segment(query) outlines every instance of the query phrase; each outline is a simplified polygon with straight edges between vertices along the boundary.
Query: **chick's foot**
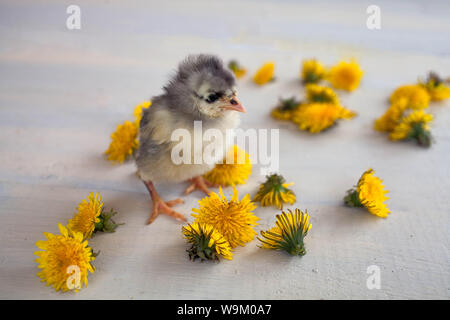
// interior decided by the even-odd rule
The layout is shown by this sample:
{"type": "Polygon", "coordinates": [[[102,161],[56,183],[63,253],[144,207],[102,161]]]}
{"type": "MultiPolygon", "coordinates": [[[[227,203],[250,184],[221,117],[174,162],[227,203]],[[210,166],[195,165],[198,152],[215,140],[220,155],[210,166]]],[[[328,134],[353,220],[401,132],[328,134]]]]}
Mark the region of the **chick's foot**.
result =
{"type": "Polygon", "coordinates": [[[198,190],[202,191],[207,195],[211,192],[208,187],[215,187],[215,185],[205,179],[201,176],[197,176],[189,180],[190,184],[186,189],[184,193],[186,194],[186,195],[191,193],[196,190],[198,190]]]}
{"type": "Polygon", "coordinates": [[[157,192],[152,182],[150,181],[143,181],[148,190],[152,199],[153,203],[152,211],[148,220],[146,224],[151,224],[159,215],[161,212],[170,216],[180,221],[186,221],[184,215],[172,209],[172,207],[178,204],[184,203],[184,201],[180,198],[173,200],[167,201],[163,201],[157,192]]]}

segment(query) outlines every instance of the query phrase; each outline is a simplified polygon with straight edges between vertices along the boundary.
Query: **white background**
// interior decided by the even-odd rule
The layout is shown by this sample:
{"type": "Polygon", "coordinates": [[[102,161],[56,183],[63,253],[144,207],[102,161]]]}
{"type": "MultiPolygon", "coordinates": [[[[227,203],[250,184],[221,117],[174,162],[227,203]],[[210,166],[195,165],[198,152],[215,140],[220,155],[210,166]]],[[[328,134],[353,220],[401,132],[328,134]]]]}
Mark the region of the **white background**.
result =
{"type": "MultiPolygon", "coordinates": [[[[384,299],[449,298],[449,256],[448,252],[450,168],[450,103],[433,103],[429,110],[436,116],[432,130],[436,143],[428,150],[411,143],[392,143],[385,135],[373,130],[373,121],[386,110],[388,96],[397,86],[414,82],[431,70],[450,76],[450,4],[446,1],[352,1],[348,2],[244,1],[167,1],[163,2],[107,1],[10,1],[0,2],[0,298],[85,299],[139,299],[146,298],[185,299],[384,299]],[[131,118],[135,105],[159,93],[178,62],[188,53],[216,53],[225,60],[236,58],[253,73],[266,60],[276,61],[276,82],[261,88],[252,83],[249,76],[239,81],[240,96],[248,111],[242,118],[242,128],[280,128],[280,171],[293,186],[298,198],[295,207],[309,210],[313,227],[306,240],[307,254],[301,259],[283,253],[258,249],[256,240],[236,250],[234,259],[217,264],[190,262],[185,251],[187,247],[180,234],[181,224],[163,215],[150,226],[145,225],[151,205],[146,189],[136,176],[134,164],[111,165],[102,154],[116,125],[131,118]],[[57,233],[57,222],[67,223],[79,202],[91,192],[101,192],[106,207],[119,211],[116,221],[126,223],[113,234],[98,234],[89,242],[100,254],[95,262],[96,272],[89,276],[89,285],[78,293],[57,293],[39,282],[34,254],[36,241],[44,239],[42,231],[57,233]],[[358,117],[319,135],[311,135],[269,117],[269,113],[279,97],[304,96],[298,77],[301,61],[315,56],[329,66],[341,59],[357,58],[365,72],[360,88],[351,94],[339,93],[343,105],[358,112],[358,117]],[[380,219],[363,210],[344,207],[342,198],[368,167],[373,167],[390,191],[388,205],[393,213],[386,219],[380,219]],[[71,3],[81,6],[81,30],[67,30],[66,9],[71,3]],[[381,7],[381,30],[368,30],[366,9],[372,3],[381,7]],[[381,290],[368,290],[366,268],[375,264],[381,268],[381,290]]],[[[257,231],[273,226],[277,209],[259,207],[255,212],[261,219],[257,231]]],[[[249,184],[239,187],[241,196],[248,192],[253,196],[263,179],[255,165],[249,184]]],[[[165,199],[177,198],[187,185],[157,185],[165,199]]],[[[183,198],[187,203],[176,208],[187,216],[203,195],[197,192],[183,198]]]]}

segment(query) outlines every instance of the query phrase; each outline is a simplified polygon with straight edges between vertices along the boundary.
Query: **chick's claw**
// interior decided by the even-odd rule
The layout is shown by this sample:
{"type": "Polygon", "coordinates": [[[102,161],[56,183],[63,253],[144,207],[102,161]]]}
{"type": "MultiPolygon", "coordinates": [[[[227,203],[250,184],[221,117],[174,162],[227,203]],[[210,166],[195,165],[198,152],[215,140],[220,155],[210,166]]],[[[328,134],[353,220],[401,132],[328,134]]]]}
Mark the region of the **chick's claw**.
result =
{"type": "Polygon", "coordinates": [[[164,201],[160,198],[153,200],[153,208],[150,216],[147,222],[147,224],[151,224],[159,215],[161,212],[170,216],[180,221],[185,222],[186,220],[185,216],[182,214],[176,211],[171,208],[177,204],[180,204],[185,202],[181,199],[177,198],[179,199],[171,200],[166,202],[164,201]]]}
{"type": "Polygon", "coordinates": [[[180,221],[186,222],[184,215],[170,208],[178,204],[184,203],[184,201],[180,198],[172,200],[166,202],[162,200],[162,199],[157,192],[152,182],[150,181],[143,181],[151,197],[153,202],[153,206],[151,214],[146,224],[151,224],[159,215],[161,212],[170,216],[180,221]]]}
{"type": "Polygon", "coordinates": [[[196,190],[198,190],[202,191],[207,195],[211,192],[208,187],[214,187],[214,185],[205,179],[201,176],[197,176],[199,177],[192,178],[190,181],[191,184],[187,187],[184,193],[186,194],[186,195],[191,193],[196,190]]]}

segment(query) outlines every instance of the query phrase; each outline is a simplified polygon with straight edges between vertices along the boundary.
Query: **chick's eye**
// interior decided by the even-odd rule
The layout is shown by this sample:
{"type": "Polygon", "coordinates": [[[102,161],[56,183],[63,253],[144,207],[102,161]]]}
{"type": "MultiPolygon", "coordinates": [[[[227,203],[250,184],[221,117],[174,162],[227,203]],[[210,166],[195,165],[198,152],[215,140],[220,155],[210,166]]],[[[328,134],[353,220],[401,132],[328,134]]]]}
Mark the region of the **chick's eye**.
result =
{"type": "Polygon", "coordinates": [[[215,94],[211,94],[207,97],[206,101],[209,103],[212,103],[218,100],[220,96],[218,93],[213,93],[215,94]]]}

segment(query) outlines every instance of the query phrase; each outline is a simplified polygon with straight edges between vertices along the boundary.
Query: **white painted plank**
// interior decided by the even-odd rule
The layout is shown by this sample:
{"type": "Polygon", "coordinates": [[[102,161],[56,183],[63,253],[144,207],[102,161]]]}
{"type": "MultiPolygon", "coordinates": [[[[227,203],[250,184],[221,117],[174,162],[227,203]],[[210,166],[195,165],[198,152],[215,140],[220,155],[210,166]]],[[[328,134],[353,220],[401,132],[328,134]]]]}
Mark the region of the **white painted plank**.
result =
{"type": "MultiPolygon", "coordinates": [[[[423,2],[400,2],[378,1],[382,11],[382,30],[372,32],[365,27],[366,4],[359,1],[339,2],[328,1],[320,2],[223,1],[117,2],[98,1],[80,4],[82,12],[82,30],[70,31],[65,28],[66,8],[71,2],[2,1],[0,5],[0,148],[0,298],[85,299],[141,299],[145,298],[206,299],[310,299],[449,298],[449,263],[448,246],[450,171],[449,103],[433,104],[431,111],[437,117],[432,130],[437,143],[427,150],[405,143],[394,143],[372,129],[373,120],[385,111],[389,94],[396,86],[412,82],[432,68],[447,77],[450,73],[449,5],[447,1],[423,2]],[[258,249],[256,240],[237,250],[233,260],[215,264],[190,262],[185,252],[187,247],[180,235],[181,224],[163,216],[150,226],[144,225],[151,206],[146,191],[134,174],[134,165],[112,166],[102,156],[115,125],[131,117],[136,104],[157,93],[177,64],[187,53],[214,52],[227,60],[235,57],[252,72],[265,60],[277,61],[276,82],[259,89],[247,77],[239,82],[240,95],[248,111],[242,122],[243,128],[281,128],[281,173],[295,184],[299,207],[311,213],[313,228],[306,240],[308,254],[301,259],[258,249]],[[92,247],[102,252],[95,262],[97,271],[89,277],[89,286],[78,293],[57,294],[39,282],[34,254],[36,241],[43,238],[42,231],[57,232],[57,222],[67,222],[79,201],[92,191],[100,192],[107,206],[118,210],[117,221],[126,223],[113,234],[101,234],[91,240],[92,247]],[[366,73],[361,86],[355,93],[340,95],[344,105],[358,112],[358,117],[320,135],[312,136],[272,119],[268,115],[279,96],[304,95],[297,76],[301,60],[314,56],[329,65],[343,58],[357,57],[366,73]],[[341,199],[367,167],[374,167],[389,190],[391,215],[387,220],[378,219],[363,211],[344,207],[341,199]],[[381,268],[382,290],[368,290],[366,286],[366,268],[373,263],[381,268]]],[[[273,225],[276,209],[258,208],[255,213],[262,219],[258,231],[273,225]]],[[[239,188],[241,194],[249,192],[253,195],[263,178],[256,166],[249,183],[239,188]]],[[[168,198],[179,197],[185,185],[161,186],[161,194],[168,198]]],[[[202,195],[194,192],[178,210],[188,215],[202,195]]]]}

